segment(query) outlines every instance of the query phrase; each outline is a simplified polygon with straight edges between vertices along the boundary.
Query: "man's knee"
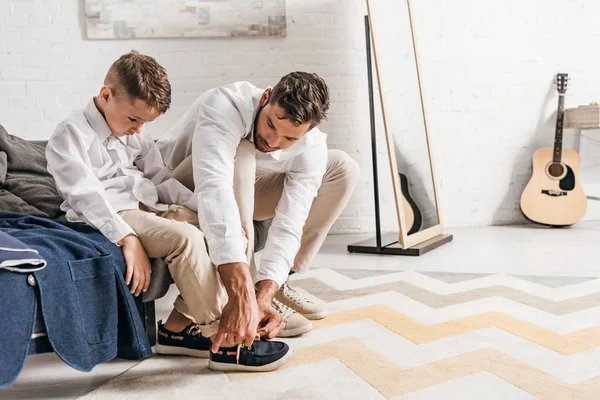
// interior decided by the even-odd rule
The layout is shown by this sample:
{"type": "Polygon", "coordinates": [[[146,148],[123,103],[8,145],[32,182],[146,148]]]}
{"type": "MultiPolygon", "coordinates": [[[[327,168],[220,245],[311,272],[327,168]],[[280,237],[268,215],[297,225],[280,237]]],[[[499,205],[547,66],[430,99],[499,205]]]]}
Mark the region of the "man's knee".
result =
{"type": "Polygon", "coordinates": [[[254,144],[248,140],[242,139],[239,144],[236,152],[235,159],[236,164],[241,163],[239,162],[246,163],[255,163],[255,151],[254,144]]]}
{"type": "Polygon", "coordinates": [[[253,155],[254,154],[254,150],[255,148],[253,143],[246,139],[247,140],[242,139],[240,142],[240,144],[238,146],[238,151],[242,150],[243,151],[251,151],[253,155]]]}
{"type": "Polygon", "coordinates": [[[176,167],[171,176],[181,183],[189,189],[193,191],[194,190],[193,167],[192,160],[192,156],[190,155],[176,167]]]}
{"type": "Polygon", "coordinates": [[[352,184],[356,183],[358,180],[360,172],[360,168],[357,162],[346,153],[340,150],[328,150],[328,164],[325,176],[337,179],[343,179],[352,184]]]}

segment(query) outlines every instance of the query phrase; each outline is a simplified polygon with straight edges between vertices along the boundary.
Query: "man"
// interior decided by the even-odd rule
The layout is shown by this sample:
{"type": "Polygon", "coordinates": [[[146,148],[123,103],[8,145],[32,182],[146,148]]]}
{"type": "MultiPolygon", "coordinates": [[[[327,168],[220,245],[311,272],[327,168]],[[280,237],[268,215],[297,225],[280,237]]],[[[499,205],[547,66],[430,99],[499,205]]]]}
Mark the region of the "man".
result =
{"type": "MultiPolygon", "coordinates": [[[[278,335],[284,337],[300,335],[313,329],[309,319],[320,319],[326,316],[325,308],[301,295],[286,283],[291,272],[306,272],[332,225],[344,209],[355,187],[359,173],[358,164],[342,151],[326,149],[326,135],[316,128],[326,117],[329,106],[329,90],[323,79],[312,73],[292,72],[281,79],[275,87],[262,90],[247,82],[239,82],[209,90],[198,98],[187,112],[158,145],[166,165],[173,172],[173,176],[194,192],[193,201],[197,201],[199,225],[205,234],[211,259],[215,265],[236,265],[240,274],[240,287],[247,287],[248,280],[255,282],[256,298],[259,308],[271,305],[284,315],[285,327],[278,335]],[[273,218],[259,267],[254,266],[253,235],[253,221],[273,218]]],[[[252,300],[240,305],[253,315],[256,306],[252,300]]]]}

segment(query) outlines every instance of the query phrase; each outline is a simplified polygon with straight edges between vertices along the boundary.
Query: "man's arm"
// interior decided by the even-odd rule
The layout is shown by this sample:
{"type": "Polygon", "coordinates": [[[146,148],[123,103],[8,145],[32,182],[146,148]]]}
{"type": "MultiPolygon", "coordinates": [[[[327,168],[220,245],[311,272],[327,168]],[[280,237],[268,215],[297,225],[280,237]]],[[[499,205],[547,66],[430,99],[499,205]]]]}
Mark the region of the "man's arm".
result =
{"type": "Polygon", "coordinates": [[[294,259],[300,247],[302,230],[314,199],[321,184],[327,163],[327,149],[325,145],[308,149],[299,157],[293,170],[287,173],[282,194],[276,209],[276,214],[273,220],[257,273],[257,297],[270,302],[278,288],[287,281],[289,272],[293,266],[294,259]]]}
{"type": "Polygon", "coordinates": [[[184,205],[192,197],[193,193],[181,183],[172,177],[165,165],[157,145],[150,137],[143,133],[138,136],[141,146],[141,153],[135,161],[135,164],[144,175],[144,177],[152,181],[156,187],[160,203],[169,205],[173,204],[180,205],[184,205]]]}
{"type": "Polygon", "coordinates": [[[228,294],[228,301],[222,312],[219,324],[219,330],[212,340],[212,350],[216,352],[223,341],[250,346],[254,341],[259,321],[258,311],[253,282],[248,269],[248,261],[246,255],[246,240],[242,230],[239,209],[233,192],[234,160],[237,149],[246,131],[245,117],[249,111],[243,100],[235,97],[229,92],[218,89],[203,94],[199,107],[192,143],[192,160],[199,224],[205,235],[211,260],[217,267],[224,286],[228,294]]]}
{"type": "Polygon", "coordinates": [[[206,237],[211,259],[216,266],[233,263],[248,263],[246,255],[246,240],[243,233],[238,205],[235,199],[233,187],[234,169],[234,160],[237,149],[245,133],[246,128],[241,109],[245,107],[242,101],[230,97],[230,94],[216,90],[204,94],[205,99],[200,103],[192,144],[192,157],[195,191],[199,224],[206,237]]]}

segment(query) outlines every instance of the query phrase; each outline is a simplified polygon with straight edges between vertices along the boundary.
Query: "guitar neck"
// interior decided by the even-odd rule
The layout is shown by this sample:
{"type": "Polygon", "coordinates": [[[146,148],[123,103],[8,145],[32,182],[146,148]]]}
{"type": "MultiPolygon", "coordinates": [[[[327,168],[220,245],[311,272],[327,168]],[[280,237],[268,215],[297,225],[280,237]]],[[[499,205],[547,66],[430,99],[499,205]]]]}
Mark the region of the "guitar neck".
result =
{"type": "Polygon", "coordinates": [[[559,96],[556,125],[555,137],[553,157],[553,163],[560,163],[561,161],[562,148],[563,136],[564,108],[564,95],[562,92],[559,96]]]}

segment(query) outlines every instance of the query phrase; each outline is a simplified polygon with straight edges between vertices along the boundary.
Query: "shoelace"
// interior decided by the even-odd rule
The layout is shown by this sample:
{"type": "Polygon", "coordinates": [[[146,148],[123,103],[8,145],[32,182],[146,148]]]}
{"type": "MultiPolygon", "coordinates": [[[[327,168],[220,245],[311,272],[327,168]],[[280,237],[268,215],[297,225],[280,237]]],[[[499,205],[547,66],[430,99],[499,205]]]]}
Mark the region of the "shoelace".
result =
{"type": "Polygon", "coordinates": [[[283,292],[286,297],[291,298],[293,302],[299,305],[303,303],[312,303],[312,301],[311,301],[299,293],[294,289],[287,284],[289,283],[285,283],[283,286],[283,292]]]}
{"type": "Polygon", "coordinates": [[[294,310],[275,299],[273,299],[273,305],[275,309],[283,315],[283,317],[287,319],[292,314],[294,313],[294,310]]]}
{"type": "MultiPolygon", "coordinates": [[[[236,351],[234,352],[227,351],[226,353],[228,357],[229,356],[236,355],[236,364],[239,365],[240,361],[240,353],[242,348],[247,347],[248,350],[252,350],[253,344],[252,346],[248,346],[238,345],[236,351]]],[[[225,353],[222,351],[219,351],[216,353],[221,355],[225,353]]]]}
{"type": "Polygon", "coordinates": [[[188,334],[193,334],[191,335],[195,336],[201,333],[201,331],[200,327],[198,323],[193,323],[187,331],[188,334]]]}

